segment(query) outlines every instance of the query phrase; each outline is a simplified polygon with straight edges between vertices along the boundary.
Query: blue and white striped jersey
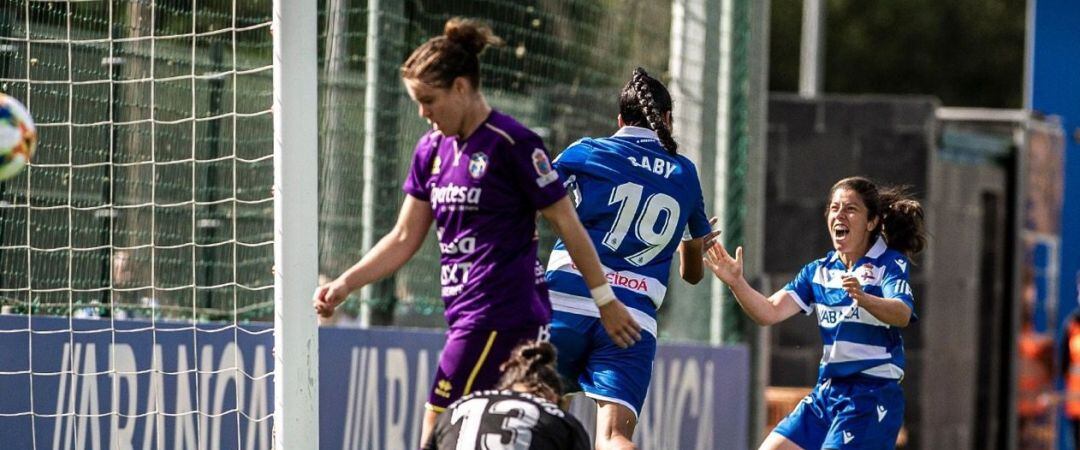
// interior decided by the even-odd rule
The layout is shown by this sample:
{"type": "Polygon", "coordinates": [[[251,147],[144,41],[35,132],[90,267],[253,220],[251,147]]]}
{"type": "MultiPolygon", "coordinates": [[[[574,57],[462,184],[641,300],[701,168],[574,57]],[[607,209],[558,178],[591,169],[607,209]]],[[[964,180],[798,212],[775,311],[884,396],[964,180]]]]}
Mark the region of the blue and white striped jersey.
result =
{"type": "Polygon", "coordinates": [[[842,287],[844,276],[856,276],[860,282],[864,292],[880,297],[903,301],[912,311],[912,321],[916,320],[913,295],[909,283],[909,260],[901,253],[888,248],[884,240],[879,237],[867,253],[849,271],[836,252],[831,252],[825,257],[807,264],[784,288],[807,315],[816,312],[824,349],[819,371],[819,379],[861,376],[882,379],[901,379],[904,373],[905,359],[900,330],[881,321],[855,303],[842,287]]]}
{"type": "MultiPolygon", "coordinates": [[[[575,203],[579,217],[596,249],[613,290],[642,328],[656,336],[656,310],[664,299],[673,255],[682,239],[704,237],[710,230],[699,181],[694,164],[684,156],[669,154],[661,145],[654,130],[627,125],[610,138],[583,139],[570,146],[557,157],[553,163],[575,203]]],[[[546,273],[553,309],[583,315],[599,317],[599,313],[584,283],[560,239],[553,249],[546,273]]]]}

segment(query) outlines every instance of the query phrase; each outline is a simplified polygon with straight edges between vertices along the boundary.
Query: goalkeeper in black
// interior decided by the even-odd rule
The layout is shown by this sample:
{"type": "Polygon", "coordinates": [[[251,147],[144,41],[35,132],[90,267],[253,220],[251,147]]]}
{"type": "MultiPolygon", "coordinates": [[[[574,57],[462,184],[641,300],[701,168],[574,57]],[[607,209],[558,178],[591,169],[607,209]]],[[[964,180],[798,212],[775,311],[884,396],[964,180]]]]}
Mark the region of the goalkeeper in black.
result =
{"type": "Polygon", "coordinates": [[[479,391],[457,400],[440,416],[430,437],[422,450],[496,449],[515,450],[591,450],[589,436],[581,424],[572,416],[558,408],[557,402],[562,394],[562,385],[554,365],[556,360],[554,347],[550,343],[528,341],[513,350],[511,358],[500,366],[503,372],[498,390],[479,391]]]}

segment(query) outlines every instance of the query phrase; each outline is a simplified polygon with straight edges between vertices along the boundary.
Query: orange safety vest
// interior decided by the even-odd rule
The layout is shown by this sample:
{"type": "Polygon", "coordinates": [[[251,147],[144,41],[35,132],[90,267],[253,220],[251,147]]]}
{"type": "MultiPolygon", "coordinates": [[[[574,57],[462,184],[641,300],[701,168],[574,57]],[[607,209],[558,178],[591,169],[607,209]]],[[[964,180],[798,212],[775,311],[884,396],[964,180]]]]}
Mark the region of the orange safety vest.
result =
{"type": "Polygon", "coordinates": [[[1065,382],[1065,389],[1066,393],[1065,404],[1065,411],[1067,416],[1071,418],[1080,418],[1080,324],[1075,321],[1070,321],[1068,333],[1069,367],[1065,382]]]}
{"type": "MultiPolygon", "coordinates": [[[[1018,373],[1017,412],[1022,417],[1033,417],[1047,413],[1047,403],[1039,399],[1050,389],[1050,368],[1046,366],[1044,357],[1049,349],[1049,340],[1042,337],[1030,330],[1022,330],[1018,345],[1019,356],[1018,373]]],[[[1078,373],[1080,375],[1080,367],[1077,367],[1078,373]]],[[[1080,384],[1080,376],[1076,380],[1080,384]]],[[[1080,406],[1079,401],[1076,406],[1080,406]]]]}

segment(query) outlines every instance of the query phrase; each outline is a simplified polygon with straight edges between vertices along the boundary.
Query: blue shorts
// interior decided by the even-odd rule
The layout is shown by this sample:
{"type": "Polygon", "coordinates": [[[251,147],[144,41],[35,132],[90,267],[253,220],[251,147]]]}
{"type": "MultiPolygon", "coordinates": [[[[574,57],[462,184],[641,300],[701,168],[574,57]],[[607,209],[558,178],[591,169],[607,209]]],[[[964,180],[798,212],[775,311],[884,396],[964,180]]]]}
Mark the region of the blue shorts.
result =
{"type": "Polygon", "coordinates": [[[853,380],[827,379],[818,384],[773,431],[805,449],[894,449],[898,433],[903,423],[904,407],[903,393],[897,381],[881,380],[853,380]]]}
{"type": "Polygon", "coordinates": [[[646,331],[641,332],[641,341],[626,349],[620,348],[611,341],[598,318],[554,310],[551,327],[551,341],[558,349],[558,368],[569,392],[581,389],[590,398],[618,403],[628,407],[638,416],[643,405],[651,379],[653,362],[656,351],[656,338],[646,331]]]}

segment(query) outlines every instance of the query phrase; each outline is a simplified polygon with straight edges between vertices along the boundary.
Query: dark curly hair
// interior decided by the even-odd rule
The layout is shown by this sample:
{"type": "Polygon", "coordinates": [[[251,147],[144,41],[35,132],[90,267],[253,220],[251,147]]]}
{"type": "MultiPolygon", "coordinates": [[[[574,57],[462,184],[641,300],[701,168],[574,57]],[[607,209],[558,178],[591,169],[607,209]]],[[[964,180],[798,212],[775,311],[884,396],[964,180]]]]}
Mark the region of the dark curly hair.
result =
{"type": "Polygon", "coordinates": [[[921,203],[912,196],[906,186],[890,186],[880,187],[868,178],[856,176],[842,179],[834,184],[829,192],[830,198],[839,189],[851,190],[859,195],[867,208],[869,220],[881,218],[873,234],[884,238],[889,247],[901,252],[910,257],[922,251],[927,244],[928,239],[924,226],[924,212],[921,203]]]}
{"type": "Polygon", "coordinates": [[[499,367],[504,372],[499,384],[499,389],[508,389],[517,384],[525,385],[530,393],[547,398],[559,398],[563,392],[563,386],[555,366],[556,358],[556,351],[554,346],[548,342],[525,341],[513,350],[511,358],[499,367]]]}

